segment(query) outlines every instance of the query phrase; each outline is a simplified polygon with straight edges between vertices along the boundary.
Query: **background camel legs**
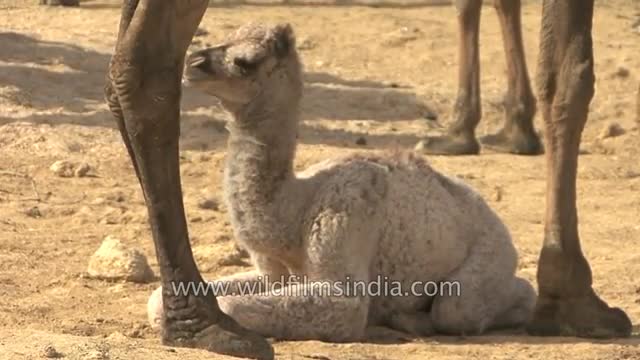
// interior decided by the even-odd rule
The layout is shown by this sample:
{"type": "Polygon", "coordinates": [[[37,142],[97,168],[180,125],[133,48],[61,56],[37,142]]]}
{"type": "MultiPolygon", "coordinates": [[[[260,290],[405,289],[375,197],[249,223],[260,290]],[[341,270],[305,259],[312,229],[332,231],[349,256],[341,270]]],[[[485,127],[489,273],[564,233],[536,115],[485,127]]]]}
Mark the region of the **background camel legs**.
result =
{"type": "MultiPolygon", "coordinates": [[[[493,150],[517,154],[539,154],[543,151],[540,141],[534,130],[533,121],[536,109],[527,69],[521,30],[521,0],[493,0],[500,20],[508,72],[508,88],[505,98],[505,126],[496,134],[486,136],[481,139],[482,143],[493,150]]],[[[475,130],[482,116],[481,101],[479,46],[479,30],[482,4],[482,0],[457,0],[455,4],[458,11],[459,34],[458,71],[458,93],[453,112],[453,121],[446,136],[426,138],[424,142],[424,151],[429,154],[443,154],[452,155],[477,154],[481,149],[475,137],[475,130]]]]}
{"type": "Polygon", "coordinates": [[[237,323],[221,312],[213,295],[177,294],[172,291],[172,282],[203,282],[194,261],[189,242],[182,198],[178,153],[181,83],[184,58],[192,37],[206,9],[208,0],[179,1],[125,0],[116,48],[110,64],[105,94],[111,109],[116,118],[144,194],[163,285],[164,327],[163,340],[165,344],[203,348],[224,354],[265,359],[274,358],[271,346],[262,338],[241,328],[237,323]]]}
{"type": "Polygon", "coordinates": [[[587,119],[589,105],[594,93],[593,56],[591,30],[594,0],[545,0],[543,6],[540,49],[537,77],[539,98],[546,131],[545,141],[547,165],[547,193],[544,243],[540,256],[537,276],[539,289],[539,294],[534,317],[528,328],[529,333],[540,335],[571,335],[595,337],[629,336],[631,329],[630,320],[622,310],[610,307],[593,292],[590,267],[581,250],[578,232],[578,222],[576,204],[576,183],[578,154],[581,134],[587,119]]]}
{"type": "Polygon", "coordinates": [[[521,18],[521,0],[495,0],[494,4],[500,21],[507,66],[508,85],[504,100],[505,120],[504,126],[498,133],[482,137],[480,141],[483,145],[497,151],[509,153],[528,155],[541,154],[542,146],[539,138],[535,132],[533,122],[536,110],[536,103],[530,83],[523,44],[521,18]]]}
{"type": "Polygon", "coordinates": [[[458,53],[459,64],[458,69],[458,93],[453,112],[453,121],[448,130],[448,134],[440,137],[430,137],[424,140],[424,151],[429,154],[444,154],[453,155],[476,154],[480,152],[480,146],[475,137],[475,129],[481,118],[479,46],[479,27],[482,4],[482,0],[456,0],[455,3],[458,13],[459,32],[458,53]]]}

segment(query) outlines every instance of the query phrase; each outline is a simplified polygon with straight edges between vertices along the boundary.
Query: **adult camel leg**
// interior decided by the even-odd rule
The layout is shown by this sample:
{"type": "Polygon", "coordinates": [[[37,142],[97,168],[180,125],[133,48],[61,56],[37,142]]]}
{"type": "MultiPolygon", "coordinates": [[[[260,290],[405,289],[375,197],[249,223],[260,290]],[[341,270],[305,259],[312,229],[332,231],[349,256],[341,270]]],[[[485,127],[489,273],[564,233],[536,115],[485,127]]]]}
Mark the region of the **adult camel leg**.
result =
{"type": "Polygon", "coordinates": [[[493,150],[508,153],[527,155],[534,155],[542,153],[542,146],[539,138],[534,130],[533,121],[536,110],[536,102],[530,85],[523,43],[521,25],[521,0],[495,0],[494,4],[500,20],[508,75],[508,86],[504,100],[505,120],[504,127],[495,134],[488,135],[479,139],[482,145],[493,150]]]}
{"type": "Polygon", "coordinates": [[[462,155],[479,153],[480,146],[475,137],[475,129],[481,117],[480,82],[479,49],[479,29],[482,0],[456,0],[455,4],[458,11],[459,32],[458,79],[459,89],[453,112],[453,121],[446,135],[424,139],[424,153],[431,154],[462,155]]]}
{"type": "Polygon", "coordinates": [[[213,293],[179,293],[173,290],[178,283],[204,283],[195,263],[189,241],[182,197],[178,153],[181,87],[181,79],[185,54],[194,33],[207,7],[208,0],[159,1],[155,0],[124,0],[121,21],[116,48],[110,64],[105,94],[108,103],[117,121],[144,193],[157,257],[160,268],[163,290],[164,322],[162,338],[164,344],[200,348],[223,354],[260,359],[273,359],[273,350],[265,339],[244,329],[220,310],[213,293]]]}
{"type": "Polygon", "coordinates": [[[576,185],[578,154],[581,134],[587,119],[589,105],[594,93],[593,54],[591,32],[594,0],[545,0],[543,4],[540,50],[537,79],[540,104],[546,130],[547,192],[544,242],[539,260],[537,277],[539,289],[539,295],[534,316],[528,327],[529,333],[539,335],[562,335],[592,337],[613,337],[630,335],[631,323],[626,314],[618,308],[611,308],[594,293],[590,267],[582,253],[579,239],[576,203],[576,185]]]}

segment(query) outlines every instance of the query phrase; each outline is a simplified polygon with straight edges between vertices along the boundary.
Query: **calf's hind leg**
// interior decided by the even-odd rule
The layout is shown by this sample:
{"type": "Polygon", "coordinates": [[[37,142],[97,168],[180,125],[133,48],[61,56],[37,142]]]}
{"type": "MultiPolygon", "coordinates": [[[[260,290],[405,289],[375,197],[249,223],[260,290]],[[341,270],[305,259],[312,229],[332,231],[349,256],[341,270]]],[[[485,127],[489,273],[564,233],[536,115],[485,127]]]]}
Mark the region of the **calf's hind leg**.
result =
{"type": "Polygon", "coordinates": [[[431,310],[431,318],[434,330],[439,333],[477,335],[490,329],[523,326],[529,320],[535,305],[535,290],[526,280],[514,276],[517,263],[517,254],[510,242],[494,242],[495,237],[509,236],[505,229],[497,232],[488,232],[484,237],[489,238],[493,237],[492,242],[485,242],[481,240],[472,248],[469,256],[466,260],[446,281],[457,284],[460,294],[439,294],[435,297],[431,310]]]}

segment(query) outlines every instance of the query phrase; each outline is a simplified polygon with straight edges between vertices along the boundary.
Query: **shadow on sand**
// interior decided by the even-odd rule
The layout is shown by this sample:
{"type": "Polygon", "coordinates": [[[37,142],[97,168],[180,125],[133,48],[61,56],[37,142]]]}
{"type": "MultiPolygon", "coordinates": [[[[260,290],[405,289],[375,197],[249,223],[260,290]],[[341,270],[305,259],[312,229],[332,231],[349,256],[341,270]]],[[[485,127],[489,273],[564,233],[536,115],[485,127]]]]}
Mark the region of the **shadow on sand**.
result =
{"type": "MultiPolygon", "coordinates": [[[[7,99],[3,102],[33,109],[34,114],[24,117],[8,115],[8,111],[0,111],[0,125],[18,121],[55,125],[69,124],[115,128],[115,124],[104,103],[103,94],[104,77],[111,56],[72,44],[40,40],[32,36],[4,31],[0,36],[0,83],[5,89],[1,96],[7,99]]],[[[344,79],[328,73],[315,72],[305,74],[305,93],[302,105],[302,117],[307,124],[301,126],[301,142],[306,143],[304,134],[312,134],[311,143],[319,143],[326,139],[334,146],[354,146],[353,140],[365,134],[371,143],[386,143],[390,136],[379,136],[342,130],[328,129],[318,126],[308,126],[313,120],[364,120],[387,121],[409,120],[420,118],[428,109],[417,98],[410,88],[368,80],[344,79]]],[[[191,136],[190,122],[219,122],[223,120],[191,114],[197,110],[209,109],[209,113],[220,113],[214,109],[215,100],[194,90],[186,89],[183,96],[183,137],[191,136]]],[[[219,136],[221,125],[205,126],[198,124],[198,136],[203,136],[202,132],[211,131],[210,136],[219,136]]],[[[418,139],[412,136],[398,136],[396,144],[414,144],[418,139]]]]}

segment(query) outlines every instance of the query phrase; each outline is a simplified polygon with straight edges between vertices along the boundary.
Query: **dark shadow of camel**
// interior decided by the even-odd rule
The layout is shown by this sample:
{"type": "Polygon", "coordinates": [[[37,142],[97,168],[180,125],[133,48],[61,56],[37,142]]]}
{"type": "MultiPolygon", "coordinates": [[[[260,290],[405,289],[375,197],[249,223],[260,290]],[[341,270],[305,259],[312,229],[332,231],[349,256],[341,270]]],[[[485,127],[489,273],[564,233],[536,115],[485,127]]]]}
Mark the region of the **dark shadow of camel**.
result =
{"type": "Polygon", "coordinates": [[[529,336],[523,328],[489,331],[483,335],[473,336],[447,336],[438,334],[428,337],[417,337],[388,329],[381,332],[389,335],[385,338],[377,338],[364,341],[366,343],[381,345],[394,345],[417,341],[427,344],[432,343],[446,345],[489,345],[504,344],[533,345],[542,345],[547,344],[551,345],[566,344],[589,344],[600,345],[613,344],[633,347],[640,351],[640,323],[633,326],[632,336],[625,338],[601,339],[580,338],[563,336],[551,337],[529,336]]]}

